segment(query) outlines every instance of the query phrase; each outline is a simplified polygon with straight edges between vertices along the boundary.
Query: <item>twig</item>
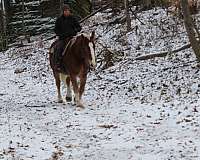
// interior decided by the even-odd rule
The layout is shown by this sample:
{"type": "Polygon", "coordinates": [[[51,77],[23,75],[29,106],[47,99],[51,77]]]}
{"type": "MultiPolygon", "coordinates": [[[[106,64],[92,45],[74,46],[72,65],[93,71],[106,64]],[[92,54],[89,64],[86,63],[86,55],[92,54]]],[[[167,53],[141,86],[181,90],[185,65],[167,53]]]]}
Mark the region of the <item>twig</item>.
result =
{"type": "Polygon", "coordinates": [[[25,105],[25,107],[32,108],[39,108],[43,107],[43,108],[47,106],[43,105],[25,105]]]}
{"type": "Polygon", "coordinates": [[[103,128],[108,128],[108,129],[112,128],[116,128],[118,127],[111,124],[101,124],[103,125],[98,125],[98,127],[103,128]]]}
{"type": "MultiPolygon", "coordinates": [[[[137,16],[135,12],[133,11],[131,7],[129,8],[133,15],[134,15],[135,19],[139,19],[137,20],[143,25],[145,25],[137,16]]],[[[137,11],[137,13],[138,13],[138,12],[137,11]]]]}

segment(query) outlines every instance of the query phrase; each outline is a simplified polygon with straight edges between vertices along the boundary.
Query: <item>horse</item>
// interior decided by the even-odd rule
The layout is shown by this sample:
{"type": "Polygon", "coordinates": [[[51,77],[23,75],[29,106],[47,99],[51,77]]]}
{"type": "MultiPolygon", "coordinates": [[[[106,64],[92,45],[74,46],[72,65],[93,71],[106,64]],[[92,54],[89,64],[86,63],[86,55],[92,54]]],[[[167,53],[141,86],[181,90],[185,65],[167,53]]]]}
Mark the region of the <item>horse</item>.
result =
{"type": "Polygon", "coordinates": [[[51,45],[49,55],[50,65],[53,71],[53,74],[55,81],[57,89],[58,102],[61,103],[63,102],[60,89],[61,81],[64,82],[65,86],[67,85],[67,91],[66,100],[68,101],[72,101],[74,104],[74,99],[77,107],[85,108],[82,102],[82,96],[85,89],[85,86],[87,78],[88,71],[91,69],[95,69],[96,65],[95,52],[95,42],[94,44],[95,36],[95,32],[93,31],[90,35],[83,33],[77,35],[70,40],[64,49],[62,63],[64,69],[63,71],[59,71],[55,68],[54,57],[54,49],[56,42],[55,42],[51,45]]]}

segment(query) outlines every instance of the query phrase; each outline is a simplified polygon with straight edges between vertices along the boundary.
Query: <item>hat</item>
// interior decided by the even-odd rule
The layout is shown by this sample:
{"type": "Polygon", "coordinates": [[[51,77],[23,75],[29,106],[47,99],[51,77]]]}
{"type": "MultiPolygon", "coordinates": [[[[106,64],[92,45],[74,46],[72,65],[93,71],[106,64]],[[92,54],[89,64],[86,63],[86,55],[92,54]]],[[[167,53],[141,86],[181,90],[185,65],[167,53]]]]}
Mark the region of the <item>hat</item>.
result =
{"type": "Polygon", "coordinates": [[[69,5],[65,4],[63,6],[63,11],[67,10],[71,10],[70,9],[69,5]]]}

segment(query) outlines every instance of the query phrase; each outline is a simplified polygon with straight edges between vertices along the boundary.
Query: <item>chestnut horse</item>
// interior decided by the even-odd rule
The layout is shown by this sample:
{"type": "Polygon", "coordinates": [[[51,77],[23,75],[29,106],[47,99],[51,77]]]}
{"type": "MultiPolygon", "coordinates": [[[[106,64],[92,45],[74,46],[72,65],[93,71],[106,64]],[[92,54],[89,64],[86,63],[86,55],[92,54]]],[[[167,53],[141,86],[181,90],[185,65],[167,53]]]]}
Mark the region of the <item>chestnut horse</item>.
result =
{"type": "Polygon", "coordinates": [[[62,80],[66,86],[67,84],[67,90],[66,101],[70,100],[74,101],[74,97],[75,98],[75,102],[78,107],[84,107],[81,100],[82,99],[82,95],[84,91],[87,78],[87,74],[90,68],[94,69],[96,65],[95,54],[95,49],[94,40],[95,34],[96,33],[92,32],[91,36],[83,33],[72,38],[68,43],[63,53],[63,57],[62,64],[64,68],[64,69],[61,74],[55,67],[54,58],[53,53],[54,55],[54,47],[56,43],[56,42],[53,43],[50,48],[49,59],[51,68],[52,68],[57,88],[58,100],[58,102],[63,102],[63,100],[61,95],[60,84],[62,80]]]}

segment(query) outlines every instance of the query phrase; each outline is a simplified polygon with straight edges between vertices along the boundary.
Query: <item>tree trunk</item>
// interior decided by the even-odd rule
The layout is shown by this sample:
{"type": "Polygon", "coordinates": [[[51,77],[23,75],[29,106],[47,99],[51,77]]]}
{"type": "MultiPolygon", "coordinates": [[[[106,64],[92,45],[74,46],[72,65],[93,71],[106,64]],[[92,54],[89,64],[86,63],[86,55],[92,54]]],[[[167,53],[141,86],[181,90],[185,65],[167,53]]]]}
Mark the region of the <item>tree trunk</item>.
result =
{"type": "Polygon", "coordinates": [[[151,0],[142,0],[143,3],[142,4],[144,8],[149,9],[151,6],[151,0]]]}
{"type": "Polygon", "coordinates": [[[131,21],[129,11],[129,1],[128,0],[124,0],[125,12],[126,16],[127,28],[127,32],[131,31],[131,21]]]}
{"type": "Polygon", "coordinates": [[[25,26],[24,21],[25,11],[25,7],[24,0],[22,0],[22,34],[25,35],[25,26]]]}
{"type": "Polygon", "coordinates": [[[2,17],[2,26],[4,34],[6,31],[6,23],[7,25],[6,19],[6,15],[5,4],[4,0],[2,0],[1,3],[2,17]]]}
{"type": "Polygon", "coordinates": [[[188,0],[181,0],[180,3],[181,3],[181,7],[184,19],[185,26],[188,36],[190,42],[193,50],[196,56],[198,61],[200,61],[200,47],[199,42],[196,38],[196,35],[194,23],[191,16],[189,9],[188,0]]]}
{"type": "Polygon", "coordinates": [[[0,46],[1,44],[0,49],[1,50],[7,49],[7,24],[6,13],[5,2],[6,1],[2,0],[0,4],[0,13],[1,11],[0,16],[2,17],[0,17],[1,19],[0,26],[1,24],[0,29],[1,29],[0,32],[0,46]]]}
{"type": "Polygon", "coordinates": [[[62,14],[63,4],[64,6],[64,0],[60,0],[60,10],[62,14]]]}
{"type": "Polygon", "coordinates": [[[113,14],[116,14],[119,10],[121,3],[122,2],[124,1],[121,0],[112,0],[112,6],[113,14]]]}

